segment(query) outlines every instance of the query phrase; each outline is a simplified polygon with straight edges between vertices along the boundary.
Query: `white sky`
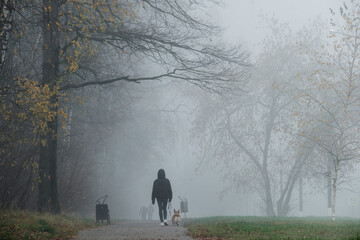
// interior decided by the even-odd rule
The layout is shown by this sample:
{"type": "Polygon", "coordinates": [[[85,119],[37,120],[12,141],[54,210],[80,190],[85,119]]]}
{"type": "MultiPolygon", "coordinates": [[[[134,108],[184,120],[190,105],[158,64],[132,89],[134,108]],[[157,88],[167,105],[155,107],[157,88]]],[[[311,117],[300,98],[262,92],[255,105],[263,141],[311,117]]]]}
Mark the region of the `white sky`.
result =
{"type": "Polygon", "coordinates": [[[266,33],[261,25],[261,19],[258,15],[263,14],[270,16],[274,15],[282,22],[287,22],[295,29],[305,26],[311,21],[318,17],[327,22],[330,18],[330,9],[338,10],[343,1],[339,0],[224,0],[226,5],[219,13],[219,9],[216,10],[211,14],[215,17],[212,19],[222,26],[226,27],[225,35],[225,39],[233,44],[240,43],[245,44],[246,47],[252,48],[254,44],[259,43],[266,33]]]}

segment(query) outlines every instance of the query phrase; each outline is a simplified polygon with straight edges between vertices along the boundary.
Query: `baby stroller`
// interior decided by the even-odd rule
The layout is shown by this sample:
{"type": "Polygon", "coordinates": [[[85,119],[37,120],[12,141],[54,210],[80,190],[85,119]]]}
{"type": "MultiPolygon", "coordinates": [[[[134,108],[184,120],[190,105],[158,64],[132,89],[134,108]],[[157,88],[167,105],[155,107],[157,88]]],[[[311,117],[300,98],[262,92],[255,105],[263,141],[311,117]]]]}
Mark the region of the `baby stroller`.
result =
{"type": "Polygon", "coordinates": [[[107,204],[104,204],[105,201],[108,196],[109,195],[104,195],[106,196],[103,196],[96,201],[96,222],[103,222],[103,220],[107,220],[107,224],[110,224],[110,218],[109,209],[107,204]],[[103,200],[101,203],[100,200],[103,199],[103,200]]]}

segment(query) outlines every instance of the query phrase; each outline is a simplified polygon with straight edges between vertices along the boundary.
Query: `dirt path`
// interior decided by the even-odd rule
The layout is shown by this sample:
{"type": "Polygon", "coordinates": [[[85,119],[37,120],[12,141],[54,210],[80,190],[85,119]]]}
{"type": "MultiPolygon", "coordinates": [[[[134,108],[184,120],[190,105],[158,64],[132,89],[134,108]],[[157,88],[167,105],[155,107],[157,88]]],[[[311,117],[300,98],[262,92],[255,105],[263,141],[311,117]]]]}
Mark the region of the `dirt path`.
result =
{"type": "Polygon", "coordinates": [[[77,236],[76,240],[120,240],[125,239],[129,240],[131,239],[154,240],[165,239],[188,240],[193,239],[187,235],[187,230],[182,226],[174,226],[170,225],[165,227],[161,227],[158,221],[122,221],[122,222],[92,230],[82,231],[77,236]]]}

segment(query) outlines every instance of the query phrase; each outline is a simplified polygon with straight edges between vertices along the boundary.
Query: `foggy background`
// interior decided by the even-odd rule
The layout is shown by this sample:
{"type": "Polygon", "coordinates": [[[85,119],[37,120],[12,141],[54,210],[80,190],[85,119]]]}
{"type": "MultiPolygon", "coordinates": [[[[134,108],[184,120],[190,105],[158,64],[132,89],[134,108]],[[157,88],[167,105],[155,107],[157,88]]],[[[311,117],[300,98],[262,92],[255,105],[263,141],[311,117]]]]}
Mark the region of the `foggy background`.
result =
{"type": "MultiPolygon", "coordinates": [[[[360,166],[359,162],[360,128],[360,74],[359,16],[360,5],[348,0],[348,6],[337,0],[229,0],[179,1],[172,6],[172,1],[105,0],[96,2],[76,1],[5,1],[14,9],[2,7],[0,27],[0,102],[0,208],[75,213],[94,217],[96,200],[107,194],[111,218],[140,220],[139,209],[151,203],[151,190],[159,169],[164,169],[173,189],[172,209],[180,209],[180,197],[188,200],[188,217],[227,216],[330,216],[332,193],[336,192],[336,216],[360,217],[360,166]]],[[[159,218],[156,205],[153,219],[159,218]]]]}
{"type": "MultiPolygon", "coordinates": [[[[186,217],[227,216],[266,216],[261,198],[255,193],[254,194],[231,190],[224,193],[225,184],[223,179],[218,172],[211,168],[200,164],[195,154],[200,146],[191,137],[192,121],[194,105],[184,92],[184,89],[169,89],[161,87],[156,87],[149,96],[145,94],[143,102],[139,102],[139,107],[151,112],[157,112],[159,119],[155,124],[157,129],[149,129],[133,136],[131,129],[128,135],[119,129],[118,135],[114,133],[115,140],[110,142],[120,151],[114,153],[113,161],[114,166],[112,170],[113,178],[113,188],[99,192],[99,196],[109,194],[108,203],[113,217],[121,218],[140,219],[139,210],[141,206],[148,206],[151,202],[151,194],[153,181],[157,178],[157,171],[161,168],[165,169],[166,175],[172,185],[173,194],[172,209],[180,209],[180,201],[179,197],[188,199],[189,211],[186,217]],[[138,138],[134,141],[139,142],[143,138],[156,138],[159,131],[162,136],[149,153],[143,152],[143,148],[125,141],[133,141],[123,136],[138,138]],[[130,144],[129,151],[124,153],[121,146],[130,144]],[[157,103],[149,106],[148,102],[157,103]],[[122,204],[126,208],[120,208],[122,204]],[[155,156],[152,151],[157,152],[155,156]]],[[[326,184],[319,186],[323,190],[315,189],[305,184],[304,197],[304,216],[328,216],[326,184]]],[[[355,179],[352,186],[345,189],[339,189],[337,200],[337,216],[360,217],[358,206],[351,206],[351,201],[358,201],[360,186],[358,177],[360,172],[358,168],[354,175],[355,179]]],[[[142,129],[149,124],[149,118],[140,115],[140,119],[131,119],[138,124],[132,127],[142,129]]],[[[298,193],[294,191],[292,203],[293,210],[288,214],[292,216],[298,216],[298,193]]],[[[155,210],[154,217],[157,218],[157,205],[155,202],[155,210]]],[[[136,88],[148,88],[142,84],[136,88]]]]}
{"type": "MultiPolygon", "coordinates": [[[[260,197],[255,193],[244,193],[240,191],[232,190],[224,193],[225,184],[221,175],[215,170],[200,164],[196,154],[199,150],[200,146],[192,136],[192,125],[197,110],[197,106],[189,92],[195,93],[202,90],[193,90],[192,86],[171,82],[163,81],[152,83],[143,83],[128,87],[141,96],[129,112],[128,120],[112,133],[109,147],[113,150],[111,159],[113,166],[109,173],[112,178],[111,187],[98,192],[99,196],[109,194],[108,202],[112,217],[138,219],[140,206],[148,206],[151,202],[151,195],[152,185],[157,176],[158,169],[163,168],[172,185],[173,193],[172,209],[180,209],[180,203],[179,196],[188,200],[189,210],[188,217],[252,215],[265,216],[260,197]],[[144,147],[146,139],[153,141],[151,146],[144,147]]],[[[295,31],[317,18],[326,21],[331,17],[329,8],[338,9],[340,1],[318,0],[295,1],[283,0],[226,0],[224,8],[210,9],[208,14],[210,19],[225,28],[225,40],[233,44],[241,44],[253,54],[257,54],[259,50],[258,46],[269,31],[262,23],[261,16],[275,16],[280,22],[287,23],[295,31]]],[[[359,168],[354,175],[353,185],[339,190],[337,197],[337,216],[360,217],[359,205],[353,206],[352,201],[358,202],[360,198],[360,182],[356,176],[360,176],[359,168]]],[[[305,184],[304,195],[304,216],[328,216],[326,185],[324,183],[322,190],[311,188],[309,184],[305,184]]],[[[298,216],[298,194],[295,190],[292,200],[290,216],[298,216]]],[[[156,203],[155,205],[154,219],[158,217],[156,203]]]]}

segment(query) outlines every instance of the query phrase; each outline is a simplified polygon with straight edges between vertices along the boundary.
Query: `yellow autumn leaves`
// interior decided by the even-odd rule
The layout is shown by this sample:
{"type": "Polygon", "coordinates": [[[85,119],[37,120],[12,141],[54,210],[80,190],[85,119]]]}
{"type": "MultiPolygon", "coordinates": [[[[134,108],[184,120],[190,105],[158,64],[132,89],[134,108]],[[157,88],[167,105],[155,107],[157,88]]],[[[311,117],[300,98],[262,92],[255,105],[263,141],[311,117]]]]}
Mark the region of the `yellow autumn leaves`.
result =
{"type": "Polygon", "coordinates": [[[96,46],[89,41],[88,39],[84,38],[85,39],[80,39],[71,41],[72,47],[69,54],[66,58],[66,63],[67,61],[68,66],[66,69],[68,72],[73,73],[77,71],[78,70],[80,61],[82,57],[86,58],[87,57],[91,57],[95,55],[97,50],[96,46]]]}
{"type": "MultiPolygon", "coordinates": [[[[65,120],[69,115],[61,108],[59,108],[59,102],[52,100],[65,96],[59,92],[59,86],[57,85],[52,87],[47,84],[40,85],[38,82],[32,81],[26,78],[17,77],[17,83],[20,89],[16,95],[15,103],[17,106],[18,111],[14,110],[12,105],[2,105],[2,112],[4,120],[17,119],[17,125],[27,121],[31,122],[33,128],[33,132],[36,137],[33,143],[36,144],[40,141],[40,136],[44,136],[50,132],[49,123],[56,121],[58,116],[61,116],[65,120]]],[[[18,142],[21,143],[25,142],[24,139],[19,139],[18,142]]],[[[46,146],[46,141],[42,139],[41,143],[46,146]]]]}
{"type": "MultiPolygon", "coordinates": [[[[95,55],[97,51],[96,45],[89,40],[90,34],[104,32],[109,28],[113,29],[112,31],[125,21],[134,21],[136,17],[135,5],[132,1],[104,0],[67,0],[68,7],[62,12],[58,12],[59,16],[66,16],[66,24],[62,24],[60,19],[56,23],[58,31],[65,33],[67,41],[71,43],[72,48],[67,51],[66,60],[68,66],[65,70],[71,73],[77,72],[81,59],[91,57],[95,55]],[[71,40],[73,38],[72,34],[75,30],[81,32],[81,37],[71,40]]],[[[60,52],[60,57],[64,53],[60,52]]]]}

